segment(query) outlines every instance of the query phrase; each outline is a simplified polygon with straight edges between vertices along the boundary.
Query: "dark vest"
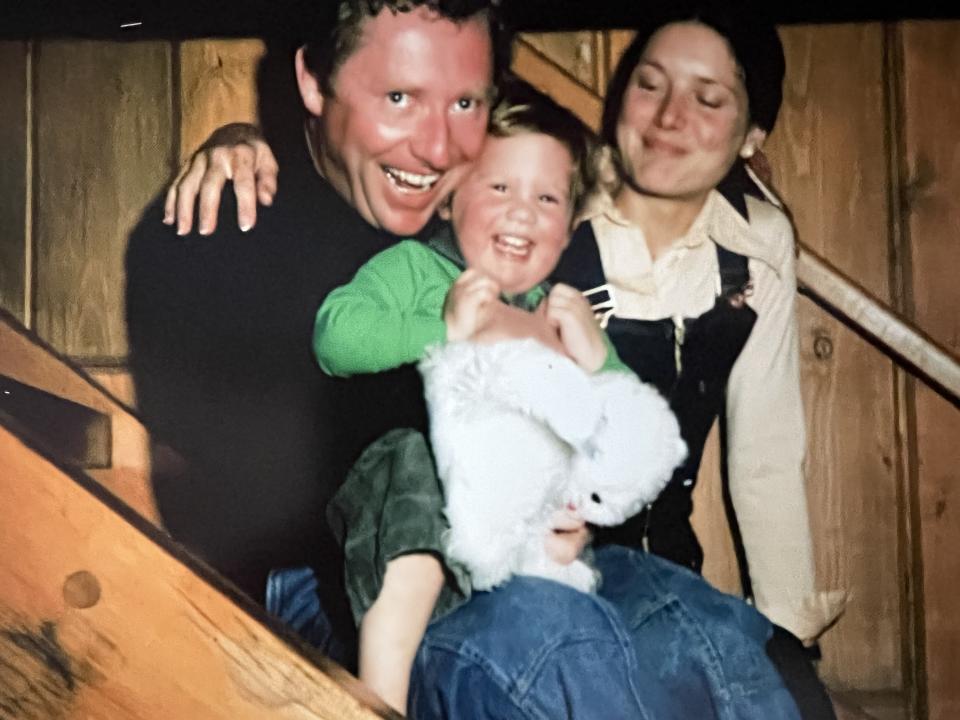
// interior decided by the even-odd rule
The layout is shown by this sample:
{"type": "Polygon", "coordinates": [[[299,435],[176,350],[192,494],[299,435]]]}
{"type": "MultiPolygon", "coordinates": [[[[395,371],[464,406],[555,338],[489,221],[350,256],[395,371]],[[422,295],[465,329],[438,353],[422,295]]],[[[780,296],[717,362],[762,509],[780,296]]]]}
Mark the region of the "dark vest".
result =
{"type": "MultiPolygon", "coordinates": [[[[610,317],[606,330],[621,358],[643,381],[655,385],[668,400],[679,421],[682,435],[688,446],[688,458],[676,471],[660,497],[640,513],[618,527],[597,529],[596,544],[613,543],[634,547],[640,547],[699,572],[703,561],[703,552],[690,523],[693,491],[706,439],[712,424],[724,408],[726,383],[735,362],[746,342],[756,320],[756,312],[743,302],[749,286],[748,259],[715,243],[721,278],[721,292],[711,309],[696,318],[637,320],[610,317]]],[[[606,281],[592,225],[587,221],[578,227],[553,277],[554,282],[563,282],[585,291],[604,285],[606,281]]],[[[610,300],[604,290],[588,297],[594,305],[610,300]]]]}

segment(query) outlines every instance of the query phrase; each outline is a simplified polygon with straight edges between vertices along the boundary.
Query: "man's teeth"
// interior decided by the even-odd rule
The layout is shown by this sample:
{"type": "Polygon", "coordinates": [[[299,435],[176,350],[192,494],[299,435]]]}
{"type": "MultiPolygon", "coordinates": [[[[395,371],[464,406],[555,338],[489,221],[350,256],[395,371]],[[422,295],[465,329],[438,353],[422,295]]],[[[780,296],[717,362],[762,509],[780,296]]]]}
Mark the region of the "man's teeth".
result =
{"type": "Polygon", "coordinates": [[[408,190],[418,190],[422,191],[430,189],[437,181],[441,175],[433,174],[426,175],[409,172],[389,167],[384,167],[385,172],[397,187],[408,190]]]}
{"type": "Polygon", "coordinates": [[[528,253],[532,244],[530,240],[516,236],[504,234],[500,234],[496,236],[496,244],[504,251],[511,254],[520,255],[524,255],[528,253]]]}

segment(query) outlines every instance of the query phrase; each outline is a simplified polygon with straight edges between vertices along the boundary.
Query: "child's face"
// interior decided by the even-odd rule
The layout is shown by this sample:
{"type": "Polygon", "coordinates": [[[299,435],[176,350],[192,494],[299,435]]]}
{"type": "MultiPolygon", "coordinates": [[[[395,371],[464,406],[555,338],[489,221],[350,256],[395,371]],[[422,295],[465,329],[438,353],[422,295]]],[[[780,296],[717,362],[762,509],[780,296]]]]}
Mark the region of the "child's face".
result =
{"type": "Polygon", "coordinates": [[[549,276],[569,241],[571,210],[569,194],[573,169],[570,153],[559,141],[550,136],[537,133],[525,133],[507,138],[489,137],[475,167],[454,194],[451,209],[451,219],[467,266],[481,271],[499,283],[502,293],[513,294],[528,291],[549,276]]]}

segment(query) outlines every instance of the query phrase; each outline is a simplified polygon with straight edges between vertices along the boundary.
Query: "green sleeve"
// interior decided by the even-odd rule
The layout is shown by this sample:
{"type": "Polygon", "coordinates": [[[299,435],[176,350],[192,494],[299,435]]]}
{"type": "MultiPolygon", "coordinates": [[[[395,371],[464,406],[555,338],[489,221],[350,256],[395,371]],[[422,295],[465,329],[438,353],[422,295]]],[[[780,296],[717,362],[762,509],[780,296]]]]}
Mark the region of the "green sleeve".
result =
{"type": "Polygon", "coordinates": [[[429,345],[446,341],[446,328],[442,318],[443,299],[459,270],[417,241],[405,240],[375,256],[361,267],[349,283],[336,289],[327,296],[316,315],[313,337],[313,350],[320,367],[329,375],[344,377],[357,374],[378,372],[418,361],[429,345]]]}
{"type": "Polygon", "coordinates": [[[633,373],[632,369],[627,366],[620,358],[608,334],[603,332],[604,341],[607,348],[607,355],[604,363],[597,372],[624,372],[633,373]]]}

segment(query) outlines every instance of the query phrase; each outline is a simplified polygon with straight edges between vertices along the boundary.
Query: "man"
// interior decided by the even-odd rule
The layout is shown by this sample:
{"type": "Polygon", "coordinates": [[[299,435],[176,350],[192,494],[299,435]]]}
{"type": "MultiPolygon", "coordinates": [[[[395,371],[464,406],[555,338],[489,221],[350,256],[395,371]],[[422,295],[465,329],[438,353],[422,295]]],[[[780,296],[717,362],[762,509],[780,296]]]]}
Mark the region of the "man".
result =
{"type": "Polygon", "coordinates": [[[332,35],[309,42],[296,52],[295,69],[300,96],[307,111],[306,142],[282,157],[292,181],[278,205],[263,212],[255,229],[241,234],[224,221],[214,237],[181,241],[162,231],[152,207],[133,235],[129,246],[127,305],[132,361],[140,407],[155,436],[190,462],[189,472],[158,472],[156,492],[169,531],[256,599],[262,597],[268,570],[290,564],[319,563],[330,577],[339,576],[339,564],[322,528],[322,508],[364,446],[390,428],[407,425],[424,427],[422,399],[415,371],[347,383],[323,377],[309,353],[313,314],[329,290],[346,282],[363,262],[395,241],[391,234],[413,235],[421,230],[479,152],[484,138],[493,72],[492,19],[483,1],[459,2],[446,16],[423,5],[401,13],[389,6],[368,17],[365,2],[344,3],[345,12],[332,35]]]}
{"type": "MultiPolygon", "coordinates": [[[[160,203],[149,210],[132,237],[128,254],[128,316],[132,363],[141,411],[157,439],[172,447],[190,465],[164,472],[159,457],[155,487],[165,524],[175,536],[258,599],[271,568],[313,563],[325,607],[342,647],[354,642],[343,633],[352,626],[335,582],[342,570],[322,519],[322,508],[364,446],[390,428],[424,425],[421,389],[412,369],[343,381],[322,376],[308,351],[314,313],[329,290],[345,282],[370,257],[402,236],[420,233],[482,147],[496,63],[499,29],[492,10],[480,1],[345,0],[332,33],[297,50],[295,68],[299,96],[306,111],[305,142],[294,149],[276,147],[284,173],[284,190],[247,233],[233,229],[238,200],[228,193],[220,210],[220,230],[207,238],[179,239],[159,225],[160,203]]],[[[762,649],[767,624],[742,603],[720,612],[730,602],[714,594],[696,609],[679,598],[703,592],[702,580],[679,575],[656,561],[615,552],[600,562],[612,592],[631,597],[629,618],[608,601],[544,581],[522,577],[493,593],[483,593],[430,628],[415,665],[408,707],[416,717],[707,717],[714,713],[740,717],[790,717],[792,705],[775,679],[759,688],[752,679],[769,676],[762,649]],[[709,623],[732,614],[740,619],[707,655],[689,651],[709,623]],[[663,672],[661,653],[674,657],[663,672]],[[755,712],[738,713],[746,702],[755,712]]],[[[587,536],[581,526],[561,537],[574,558],[587,536]]],[[[213,218],[201,212],[201,231],[213,231],[213,218]]],[[[178,216],[182,231],[192,208],[178,216]]],[[[249,229],[253,218],[240,214],[241,224],[249,229]]],[[[389,565],[383,593],[391,586],[389,565]]]]}

